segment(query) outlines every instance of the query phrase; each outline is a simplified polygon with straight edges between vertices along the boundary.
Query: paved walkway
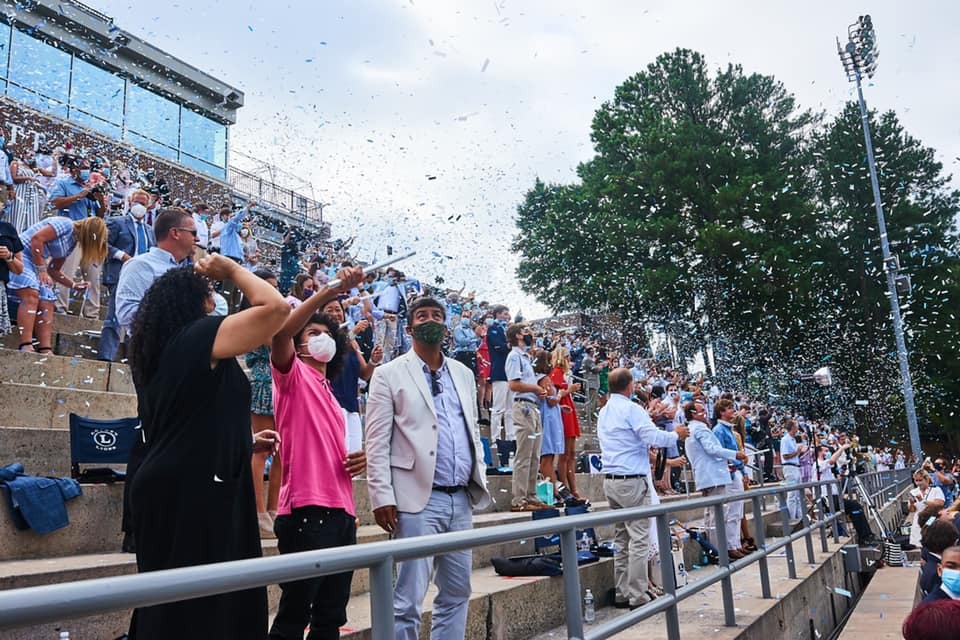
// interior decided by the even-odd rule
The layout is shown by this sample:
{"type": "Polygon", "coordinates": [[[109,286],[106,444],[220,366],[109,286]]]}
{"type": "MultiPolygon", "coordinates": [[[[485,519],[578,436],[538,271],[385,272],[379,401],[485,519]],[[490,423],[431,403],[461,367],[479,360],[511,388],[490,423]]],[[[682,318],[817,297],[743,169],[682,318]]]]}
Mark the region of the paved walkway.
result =
{"type": "MultiPolygon", "coordinates": [[[[786,557],[782,551],[768,559],[773,599],[765,600],[762,596],[757,562],[736,574],[732,578],[737,627],[724,627],[721,584],[714,585],[680,603],[679,610],[681,637],[694,639],[729,640],[740,637],[749,625],[809,576],[829,556],[839,551],[842,544],[850,541],[841,538],[841,545],[834,545],[831,537],[828,554],[819,552],[819,540],[815,537],[815,565],[803,564],[806,554],[802,540],[794,543],[795,554],[798,560],[797,571],[798,579],[792,580],[788,577],[786,557]]],[[[667,640],[664,614],[658,614],[613,637],[617,640],[667,640]]],[[[597,611],[597,622],[602,623],[626,612],[605,606],[597,611]]],[[[902,621],[910,607],[894,601],[888,609],[890,617],[902,621]]],[[[530,640],[559,640],[566,637],[565,626],[537,636],[530,640]]],[[[810,628],[797,629],[783,629],[780,638],[810,638],[810,628]]],[[[714,567],[690,571],[690,581],[703,580],[713,572],[714,567]]],[[[826,589],[844,591],[844,584],[825,585],[826,589]]],[[[916,568],[910,568],[911,576],[916,580],[916,568]]],[[[880,640],[881,636],[871,636],[870,640],[880,640]]]]}
{"type": "Polygon", "coordinates": [[[918,567],[886,567],[876,572],[839,637],[842,640],[902,640],[901,630],[902,623],[913,606],[917,591],[918,567]]]}

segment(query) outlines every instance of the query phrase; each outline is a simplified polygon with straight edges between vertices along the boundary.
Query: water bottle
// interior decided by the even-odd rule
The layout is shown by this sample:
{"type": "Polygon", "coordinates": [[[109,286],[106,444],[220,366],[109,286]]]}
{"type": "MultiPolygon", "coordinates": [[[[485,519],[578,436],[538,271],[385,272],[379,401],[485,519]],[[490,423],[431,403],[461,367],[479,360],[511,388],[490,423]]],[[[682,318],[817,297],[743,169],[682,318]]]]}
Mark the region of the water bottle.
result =
{"type": "Polygon", "coordinates": [[[60,631],[59,634],[59,640],[68,640],[70,639],[70,635],[68,631],[60,631]]]}
{"type": "Polygon", "coordinates": [[[583,531],[580,539],[578,545],[578,551],[590,551],[590,539],[586,531],[583,531]]]}
{"type": "Polygon", "coordinates": [[[596,619],[595,607],[594,602],[594,597],[590,589],[586,589],[584,597],[584,622],[588,624],[593,624],[596,619]]]}

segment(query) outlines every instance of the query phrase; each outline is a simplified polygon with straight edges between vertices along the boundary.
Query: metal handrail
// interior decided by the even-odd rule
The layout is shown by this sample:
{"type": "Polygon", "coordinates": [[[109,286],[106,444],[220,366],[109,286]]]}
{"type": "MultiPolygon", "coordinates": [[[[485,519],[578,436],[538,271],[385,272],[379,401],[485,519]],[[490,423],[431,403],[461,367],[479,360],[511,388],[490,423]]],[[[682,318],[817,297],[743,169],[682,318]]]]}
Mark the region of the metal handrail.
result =
{"type": "MultiPolygon", "coordinates": [[[[726,626],[735,625],[731,575],[755,562],[759,562],[763,598],[771,598],[767,556],[785,547],[790,578],[796,577],[792,542],[805,537],[808,562],[814,564],[812,532],[819,529],[822,551],[828,552],[826,526],[832,524],[834,541],[839,542],[839,511],[810,524],[804,507],[801,529],[771,545],[765,543],[761,503],[767,496],[778,495],[783,528],[789,532],[790,523],[786,507],[788,492],[814,490],[817,505],[830,484],[839,484],[840,479],[752,490],[745,494],[720,496],[529,522],[335,548],[144,573],[11,590],[0,592],[0,630],[206,596],[366,568],[370,568],[370,603],[373,640],[385,640],[394,638],[393,600],[393,566],[396,562],[560,532],[562,561],[565,567],[578,567],[576,530],[643,518],[656,517],[660,550],[670,550],[671,540],[668,517],[671,511],[714,507],[718,522],[723,522],[723,504],[750,499],[754,510],[755,539],[759,550],[733,562],[728,556],[724,528],[718,525],[715,544],[720,551],[720,566],[716,574],[677,590],[671,563],[661,562],[662,583],[665,595],[584,635],[579,571],[564,570],[563,576],[568,637],[601,640],[659,612],[667,613],[668,638],[679,640],[678,602],[718,582],[722,582],[726,626]]],[[[897,489],[905,482],[902,478],[895,483],[897,489]]]]}

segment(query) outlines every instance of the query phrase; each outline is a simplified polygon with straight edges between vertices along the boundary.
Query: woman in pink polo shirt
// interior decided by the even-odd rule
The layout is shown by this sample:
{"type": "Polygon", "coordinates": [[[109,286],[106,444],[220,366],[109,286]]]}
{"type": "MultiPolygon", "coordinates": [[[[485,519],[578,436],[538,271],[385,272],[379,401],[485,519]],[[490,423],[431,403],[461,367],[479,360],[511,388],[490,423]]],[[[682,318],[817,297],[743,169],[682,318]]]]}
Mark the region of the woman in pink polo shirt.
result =
{"type": "MultiPolygon", "coordinates": [[[[351,478],[365,471],[366,463],[364,451],[347,452],[345,419],[328,380],[341,368],[348,347],[334,319],[317,311],[342,292],[347,292],[362,281],[362,269],[350,267],[339,274],[341,285],[335,288],[325,287],[294,310],[272,342],[271,354],[274,412],[277,430],[281,435],[280,456],[284,462],[274,530],[278,539],[278,549],[281,554],[356,544],[356,524],[351,478]]],[[[346,623],[346,606],[349,599],[352,571],[311,579],[281,584],[282,594],[277,613],[269,635],[270,639],[302,639],[305,626],[310,625],[310,638],[339,638],[339,628],[346,623]]]]}

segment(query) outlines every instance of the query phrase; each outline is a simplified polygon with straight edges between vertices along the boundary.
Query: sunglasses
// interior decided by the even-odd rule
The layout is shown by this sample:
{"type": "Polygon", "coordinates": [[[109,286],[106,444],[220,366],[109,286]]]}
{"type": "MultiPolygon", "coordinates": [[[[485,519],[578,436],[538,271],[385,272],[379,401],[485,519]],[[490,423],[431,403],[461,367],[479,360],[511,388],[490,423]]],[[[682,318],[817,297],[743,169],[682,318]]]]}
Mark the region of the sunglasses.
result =
{"type": "Polygon", "coordinates": [[[191,233],[195,238],[198,236],[198,230],[194,228],[192,230],[191,228],[175,227],[174,229],[191,233]]]}

